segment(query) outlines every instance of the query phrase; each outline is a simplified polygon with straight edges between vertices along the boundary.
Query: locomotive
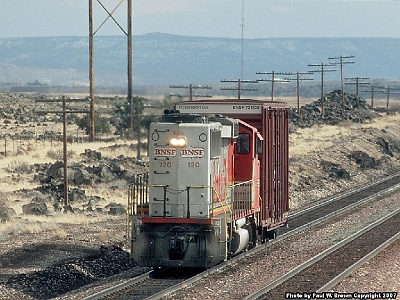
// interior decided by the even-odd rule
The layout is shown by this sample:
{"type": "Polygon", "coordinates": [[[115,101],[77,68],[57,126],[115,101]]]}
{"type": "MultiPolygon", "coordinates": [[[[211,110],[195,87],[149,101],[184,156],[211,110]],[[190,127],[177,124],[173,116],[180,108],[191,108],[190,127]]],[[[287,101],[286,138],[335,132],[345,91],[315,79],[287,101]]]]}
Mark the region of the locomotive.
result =
{"type": "Polygon", "coordinates": [[[288,181],[288,127],[289,109],[285,103],[247,99],[235,100],[200,100],[177,102],[173,110],[166,110],[160,120],[151,124],[148,137],[149,155],[149,174],[140,183],[131,187],[129,197],[131,256],[139,265],[151,267],[188,267],[209,268],[229,259],[229,257],[255,246],[258,240],[264,242],[274,237],[277,228],[286,224],[289,210],[288,181]]]}

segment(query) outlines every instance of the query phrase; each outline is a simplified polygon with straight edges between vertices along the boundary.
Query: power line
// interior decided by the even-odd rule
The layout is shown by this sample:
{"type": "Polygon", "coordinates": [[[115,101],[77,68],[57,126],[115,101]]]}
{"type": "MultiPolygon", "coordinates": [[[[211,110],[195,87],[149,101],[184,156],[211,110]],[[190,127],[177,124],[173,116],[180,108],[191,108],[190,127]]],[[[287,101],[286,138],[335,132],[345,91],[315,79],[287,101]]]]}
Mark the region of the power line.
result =
{"type": "Polygon", "coordinates": [[[64,209],[68,209],[67,208],[69,204],[68,195],[68,183],[67,160],[67,144],[66,113],[91,113],[91,111],[81,110],[67,110],[66,102],[84,102],[90,100],[87,98],[82,99],[76,98],[72,98],[66,99],[64,95],[61,99],[38,99],[34,102],[45,102],[50,103],[62,102],[62,107],[63,107],[62,111],[51,110],[47,111],[34,111],[39,114],[56,113],[63,113],[63,162],[64,184],[64,209]]]}
{"type": "Polygon", "coordinates": [[[244,84],[255,84],[259,82],[256,80],[244,80],[240,79],[236,80],[228,80],[225,79],[220,81],[220,82],[231,83],[236,83],[237,85],[238,86],[234,88],[230,87],[221,87],[220,90],[237,90],[238,92],[238,98],[240,101],[242,91],[258,91],[258,89],[256,88],[248,88],[244,87],[244,84]]]}
{"type": "Polygon", "coordinates": [[[325,99],[324,92],[324,75],[326,74],[324,73],[338,71],[335,69],[325,69],[325,67],[331,66],[328,64],[321,63],[319,64],[308,64],[308,66],[312,66],[319,67],[321,68],[318,70],[313,70],[309,72],[314,73],[321,73],[321,116],[324,117],[324,97],[325,99]]]}
{"type": "Polygon", "coordinates": [[[340,55],[339,57],[330,57],[327,59],[339,59],[339,61],[337,62],[333,62],[328,64],[337,66],[336,65],[340,64],[341,80],[341,84],[342,102],[342,111],[344,111],[344,86],[343,69],[343,65],[346,64],[352,64],[355,62],[351,61],[344,61],[344,59],[352,58],[356,57],[354,55],[348,56],[344,56],[340,55]]]}
{"type": "MultiPolygon", "coordinates": [[[[371,84],[370,87],[372,89],[368,90],[363,90],[360,92],[370,92],[371,94],[371,107],[374,108],[374,93],[379,92],[383,92],[383,90],[380,90],[376,91],[374,85],[371,84]]],[[[381,87],[377,87],[378,89],[381,87]]]]}
{"type": "Polygon", "coordinates": [[[290,75],[293,73],[287,72],[277,72],[273,71],[271,72],[256,72],[256,74],[263,74],[268,75],[271,77],[269,78],[263,79],[259,79],[256,81],[261,81],[270,82],[271,84],[271,101],[274,101],[274,89],[275,83],[279,82],[280,83],[286,83],[290,82],[290,80],[282,78],[276,78],[275,75],[290,75]]]}
{"type": "Polygon", "coordinates": [[[378,87],[380,90],[376,93],[386,93],[387,97],[387,101],[386,108],[389,109],[389,102],[390,94],[400,94],[400,88],[392,88],[389,86],[385,87],[378,87]]]}
{"type": "Polygon", "coordinates": [[[296,87],[297,105],[297,111],[299,114],[300,110],[300,81],[309,80],[314,80],[314,78],[308,77],[300,77],[303,75],[307,75],[314,74],[311,72],[301,72],[297,71],[296,73],[290,73],[290,75],[296,75],[296,79],[288,78],[288,80],[296,80],[296,87]]]}
{"type": "Polygon", "coordinates": [[[348,78],[344,78],[347,80],[355,80],[355,82],[346,82],[345,85],[356,85],[356,94],[357,98],[359,94],[359,86],[362,85],[367,85],[370,83],[365,81],[359,81],[361,80],[365,80],[370,78],[368,77],[350,77],[348,78]]]}
{"type": "MultiPolygon", "coordinates": [[[[191,85],[170,85],[169,88],[190,89],[189,90],[189,100],[191,101],[193,100],[193,96],[198,97],[206,97],[210,98],[212,97],[211,95],[193,94],[193,90],[198,89],[212,89],[212,86],[206,85],[195,85],[189,84],[191,85]]],[[[183,95],[178,95],[181,97],[186,97],[183,95]]],[[[176,95],[171,95],[174,96],[178,96],[176,95]]]]}

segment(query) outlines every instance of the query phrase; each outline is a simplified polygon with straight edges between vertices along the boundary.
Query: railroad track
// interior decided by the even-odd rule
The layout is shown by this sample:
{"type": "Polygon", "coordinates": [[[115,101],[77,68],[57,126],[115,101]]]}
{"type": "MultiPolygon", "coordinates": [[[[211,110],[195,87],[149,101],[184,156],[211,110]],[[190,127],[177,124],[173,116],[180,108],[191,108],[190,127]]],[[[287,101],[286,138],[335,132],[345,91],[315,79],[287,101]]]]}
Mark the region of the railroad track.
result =
{"type": "Polygon", "coordinates": [[[280,237],[265,244],[260,245],[249,251],[243,253],[213,268],[199,274],[186,279],[182,278],[176,281],[168,280],[168,284],[159,282],[152,285],[151,281],[148,281],[148,287],[152,292],[149,294],[141,294],[139,298],[134,298],[135,294],[125,298],[116,295],[123,295],[124,292],[119,291],[126,290],[128,286],[135,286],[139,292],[141,284],[145,287],[143,282],[149,278],[149,274],[142,275],[140,279],[135,278],[123,284],[108,289],[86,298],[83,300],[104,299],[110,295],[115,295],[111,299],[159,299],[190,285],[201,279],[217,272],[221,272],[225,268],[246,257],[253,255],[271,245],[277,243],[281,242],[285,239],[324,222],[349,210],[373,200],[391,194],[400,188],[400,173],[396,174],[369,185],[348,192],[342,193],[334,197],[327,199],[323,202],[317,205],[292,215],[289,218],[289,224],[288,228],[283,228],[278,231],[280,237]],[[157,289],[152,287],[157,285],[157,289]]]}
{"type": "Polygon", "coordinates": [[[389,177],[378,181],[374,183],[354,190],[348,191],[327,199],[319,204],[289,216],[288,222],[289,226],[280,228],[278,230],[279,235],[291,232],[296,232],[296,230],[305,226],[309,227],[321,223],[327,219],[343,213],[343,212],[383,196],[387,195],[400,188],[400,173],[397,173],[389,177]]]}
{"type": "Polygon", "coordinates": [[[270,284],[253,294],[245,298],[245,300],[280,299],[294,299],[307,294],[314,298],[319,296],[326,298],[323,293],[328,291],[337,284],[337,283],[361,264],[374,256],[395,241],[400,238],[399,227],[400,229],[400,209],[398,209],[387,216],[375,222],[369,226],[359,231],[341,242],[331,247],[307,261],[270,284]]]}
{"type": "Polygon", "coordinates": [[[162,268],[158,270],[148,272],[123,283],[97,293],[81,300],[113,299],[124,300],[136,300],[151,299],[152,296],[156,295],[160,292],[164,292],[170,288],[176,289],[178,287],[184,282],[202,272],[204,270],[175,268],[162,268]]]}

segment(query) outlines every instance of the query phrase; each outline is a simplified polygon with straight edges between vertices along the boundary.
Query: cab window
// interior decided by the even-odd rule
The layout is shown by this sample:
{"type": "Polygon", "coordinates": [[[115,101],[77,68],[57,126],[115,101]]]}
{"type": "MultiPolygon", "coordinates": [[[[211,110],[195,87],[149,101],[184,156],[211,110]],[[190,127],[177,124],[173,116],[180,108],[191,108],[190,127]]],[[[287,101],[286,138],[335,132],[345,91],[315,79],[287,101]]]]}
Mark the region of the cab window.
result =
{"type": "Polygon", "coordinates": [[[240,154],[246,154],[250,153],[250,135],[247,133],[239,133],[238,137],[237,146],[237,153],[240,154]]]}

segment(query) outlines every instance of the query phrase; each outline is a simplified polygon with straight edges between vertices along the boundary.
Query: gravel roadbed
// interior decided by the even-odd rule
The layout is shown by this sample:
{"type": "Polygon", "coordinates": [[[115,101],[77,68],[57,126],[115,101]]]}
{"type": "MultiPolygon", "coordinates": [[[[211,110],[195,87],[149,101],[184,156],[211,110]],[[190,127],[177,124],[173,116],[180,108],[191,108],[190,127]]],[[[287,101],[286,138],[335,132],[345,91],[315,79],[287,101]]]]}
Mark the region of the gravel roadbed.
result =
{"type": "Polygon", "coordinates": [[[358,292],[361,293],[367,293],[371,291],[382,292],[396,292],[400,293],[400,240],[398,240],[387,248],[385,250],[362,266],[354,273],[345,279],[335,287],[335,291],[339,292],[348,293],[358,292]]]}
{"type": "MultiPolygon", "coordinates": [[[[258,253],[256,257],[249,257],[239,262],[216,274],[210,276],[187,288],[167,297],[166,299],[197,299],[201,300],[210,299],[242,299],[278,278],[293,268],[320,252],[339,242],[355,232],[399,207],[400,205],[400,195],[395,195],[386,199],[365,205],[363,209],[349,216],[339,218],[325,227],[315,228],[292,237],[288,239],[283,243],[279,243],[266,248],[264,251],[258,253]]],[[[386,270],[384,264],[379,265],[374,269],[382,268],[381,274],[385,274],[386,270]]],[[[395,289],[395,285],[386,288],[390,290],[395,289]]],[[[392,277],[391,273],[383,276],[392,277]]],[[[355,285],[354,289],[358,289],[355,285]]]]}

